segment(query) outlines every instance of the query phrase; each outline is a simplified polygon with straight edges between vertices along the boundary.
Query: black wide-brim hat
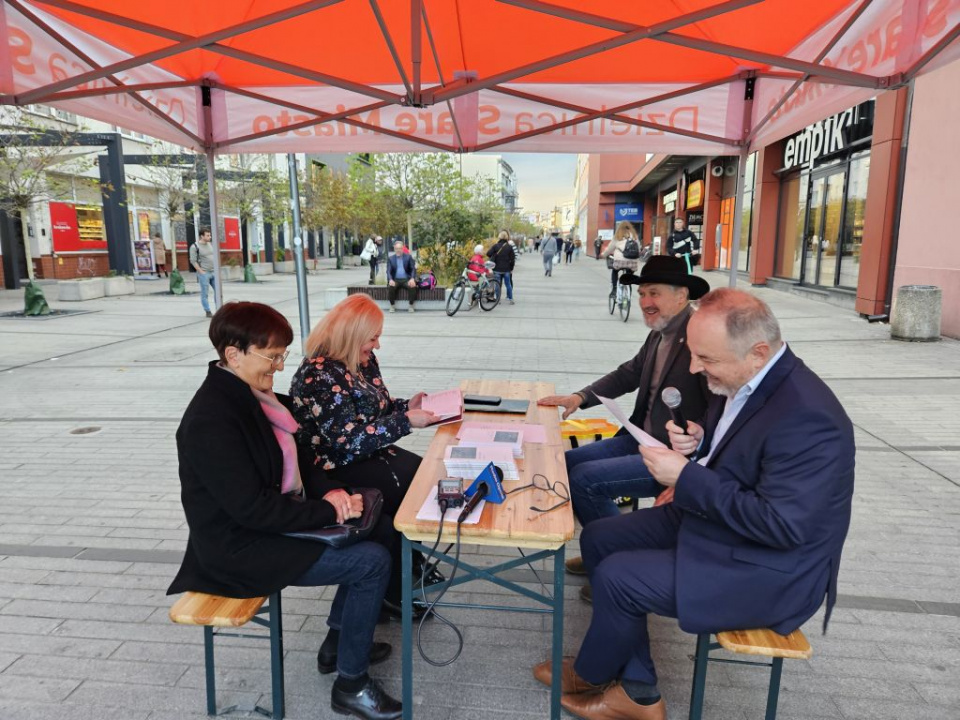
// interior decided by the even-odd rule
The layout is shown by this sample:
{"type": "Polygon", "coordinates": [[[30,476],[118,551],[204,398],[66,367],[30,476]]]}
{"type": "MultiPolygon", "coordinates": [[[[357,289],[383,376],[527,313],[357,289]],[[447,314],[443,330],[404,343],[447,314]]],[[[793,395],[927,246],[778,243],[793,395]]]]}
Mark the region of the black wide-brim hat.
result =
{"type": "Polygon", "coordinates": [[[619,281],[625,285],[664,284],[688,288],[690,299],[695,301],[710,291],[710,286],[703,278],[687,273],[687,263],[681,258],[663,255],[653,255],[642,267],[639,274],[624,274],[619,281]]]}

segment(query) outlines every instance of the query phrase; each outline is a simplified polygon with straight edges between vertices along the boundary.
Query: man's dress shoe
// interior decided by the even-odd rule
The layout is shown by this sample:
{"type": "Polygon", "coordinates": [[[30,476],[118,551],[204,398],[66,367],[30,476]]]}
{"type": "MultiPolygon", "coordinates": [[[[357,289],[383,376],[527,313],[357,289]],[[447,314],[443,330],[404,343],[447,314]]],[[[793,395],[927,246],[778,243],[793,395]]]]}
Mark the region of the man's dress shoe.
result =
{"type": "Polygon", "coordinates": [[[576,717],[586,720],[666,720],[665,704],[662,698],[652,705],[641,705],[633,701],[625,692],[622,686],[619,682],[609,686],[604,692],[597,694],[565,694],[561,696],[561,706],[576,717]]]}
{"type": "MultiPolygon", "coordinates": [[[[574,658],[567,656],[563,658],[561,670],[561,692],[565,694],[586,693],[586,692],[595,693],[602,691],[603,687],[590,683],[578,676],[574,669],[574,658]]],[[[548,660],[534,666],[533,673],[536,680],[549,687],[552,685],[552,661],[548,660]]]]}
{"type": "Polygon", "coordinates": [[[334,712],[345,715],[351,715],[367,720],[398,720],[402,715],[402,704],[387,694],[375,679],[368,678],[367,683],[359,692],[349,693],[340,690],[334,685],[331,695],[331,707],[334,712]]]}
{"type": "MultiPolygon", "coordinates": [[[[372,665],[377,664],[387,659],[391,653],[392,648],[389,643],[381,642],[373,642],[370,649],[369,662],[372,665]]],[[[329,653],[324,653],[322,649],[318,653],[317,660],[318,672],[321,674],[328,674],[336,671],[337,652],[329,653]]]]}

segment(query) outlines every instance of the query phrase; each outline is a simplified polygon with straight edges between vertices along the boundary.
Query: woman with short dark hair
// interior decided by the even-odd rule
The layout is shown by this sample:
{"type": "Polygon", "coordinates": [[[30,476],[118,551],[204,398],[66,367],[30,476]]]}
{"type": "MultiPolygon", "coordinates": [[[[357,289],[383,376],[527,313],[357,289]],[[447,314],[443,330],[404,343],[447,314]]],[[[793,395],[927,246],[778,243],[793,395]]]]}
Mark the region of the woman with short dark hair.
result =
{"type": "Polygon", "coordinates": [[[220,358],[209,365],[206,378],[186,410],[176,434],[182,503],[190,531],[184,561],[167,594],[196,591],[238,598],[269,595],[289,586],[339,585],[327,622],[330,629],[317,655],[320,673],[339,672],[330,695],[333,710],[367,719],[401,718],[401,704],[390,696],[366,673],[370,664],[384,660],[392,650],[388,644],[373,642],[374,629],[391,571],[390,553],[382,545],[369,541],[338,549],[316,542],[289,537],[283,533],[312,530],[361,516],[363,497],[327,480],[320,469],[298,461],[295,435],[299,428],[289,409],[290,399],[273,393],[274,374],[283,368],[294,333],[286,319],[270,306],[251,302],[230,302],[221,307],[211,321],[209,336],[220,358]]]}

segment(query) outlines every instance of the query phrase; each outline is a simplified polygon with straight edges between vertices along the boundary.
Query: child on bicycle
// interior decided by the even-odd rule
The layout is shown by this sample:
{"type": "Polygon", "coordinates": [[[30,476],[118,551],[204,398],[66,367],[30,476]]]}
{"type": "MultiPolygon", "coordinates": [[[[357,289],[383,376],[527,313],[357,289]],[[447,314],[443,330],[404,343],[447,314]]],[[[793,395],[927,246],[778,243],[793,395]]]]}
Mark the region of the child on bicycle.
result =
{"type": "Polygon", "coordinates": [[[467,271],[468,279],[473,283],[478,282],[481,276],[492,277],[492,272],[485,266],[486,258],[484,254],[484,248],[482,244],[477,244],[474,249],[474,254],[471,258],[467,266],[467,271]]]}

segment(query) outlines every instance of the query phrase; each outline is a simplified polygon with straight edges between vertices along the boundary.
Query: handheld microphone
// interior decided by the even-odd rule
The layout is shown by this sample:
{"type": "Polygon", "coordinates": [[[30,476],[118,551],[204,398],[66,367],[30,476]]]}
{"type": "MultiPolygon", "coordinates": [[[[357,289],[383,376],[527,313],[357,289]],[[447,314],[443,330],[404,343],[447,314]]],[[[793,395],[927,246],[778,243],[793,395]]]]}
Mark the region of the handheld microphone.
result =
{"type": "Polygon", "coordinates": [[[687,431],[687,423],[681,409],[682,396],[679,390],[673,387],[668,387],[663,389],[661,396],[662,401],[666,405],[670,412],[672,420],[686,435],[687,431]]]}
{"type": "Polygon", "coordinates": [[[477,487],[475,492],[468,500],[460,514],[457,521],[458,524],[463,523],[480,502],[485,499],[490,492],[490,486],[485,482],[481,482],[477,487]]]}

